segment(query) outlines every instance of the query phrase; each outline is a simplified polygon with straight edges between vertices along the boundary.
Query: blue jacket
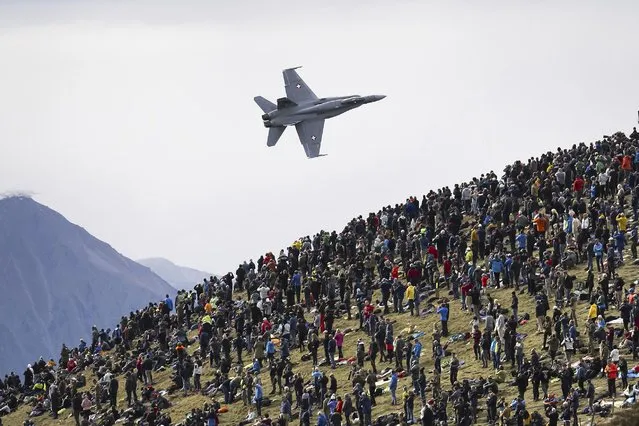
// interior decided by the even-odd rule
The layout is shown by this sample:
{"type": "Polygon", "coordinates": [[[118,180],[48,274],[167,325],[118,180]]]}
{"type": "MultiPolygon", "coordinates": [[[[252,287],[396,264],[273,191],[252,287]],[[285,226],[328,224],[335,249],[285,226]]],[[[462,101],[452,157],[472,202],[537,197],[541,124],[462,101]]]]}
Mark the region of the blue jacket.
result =
{"type": "Polygon", "coordinates": [[[602,243],[599,242],[595,244],[593,248],[593,253],[594,251],[595,256],[599,257],[603,256],[603,247],[602,243]]]}
{"type": "Polygon", "coordinates": [[[421,353],[422,347],[421,343],[418,341],[413,347],[413,355],[416,357],[420,357],[421,353]]]}
{"type": "Polygon", "coordinates": [[[283,339],[282,342],[280,349],[280,355],[282,359],[289,357],[290,353],[287,341],[287,339],[283,339]]]}
{"type": "Polygon", "coordinates": [[[426,234],[427,233],[423,233],[420,239],[420,242],[422,250],[426,250],[428,247],[430,243],[430,240],[426,234]]]}
{"type": "Polygon", "coordinates": [[[439,313],[441,322],[442,321],[448,321],[448,316],[449,312],[447,307],[443,306],[439,308],[438,307],[437,313],[439,313]]]}
{"type": "Polygon", "coordinates": [[[501,273],[503,269],[503,262],[499,259],[493,259],[491,262],[491,271],[494,273],[501,273]]]}
{"type": "Polygon", "coordinates": [[[268,341],[266,345],[266,350],[267,354],[271,354],[275,353],[275,346],[273,342],[272,341],[268,341]]]}
{"type": "Polygon", "coordinates": [[[409,202],[405,204],[405,211],[408,217],[413,217],[413,215],[417,215],[417,210],[414,204],[409,202]]]}
{"type": "Polygon", "coordinates": [[[301,275],[298,273],[297,273],[293,275],[291,279],[291,283],[296,287],[300,287],[301,285],[301,275]]]}
{"type": "Polygon", "coordinates": [[[390,380],[389,389],[395,390],[396,388],[397,390],[398,378],[396,373],[395,373],[393,373],[390,380]]]}
{"type": "Polygon", "coordinates": [[[512,257],[507,257],[505,262],[504,264],[506,271],[510,271],[513,261],[512,257]]]}
{"type": "Polygon", "coordinates": [[[520,233],[516,238],[517,245],[519,249],[526,249],[527,245],[527,235],[523,233],[520,233]]]}
{"type": "Polygon", "coordinates": [[[262,386],[259,384],[258,383],[255,387],[255,391],[254,398],[255,401],[261,400],[263,397],[263,393],[262,386]]]}
{"type": "Polygon", "coordinates": [[[170,312],[171,311],[173,310],[173,302],[170,297],[169,299],[168,296],[164,301],[167,306],[170,312]]]}
{"type": "Polygon", "coordinates": [[[565,220],[565,229],[567,233],[572,233],[572,228],[573,220],[572,216],[568,215],[567,216],[565,220]]]}
{"type": "Polygon", "coordinates": [[[364,413],[370,413],[372,408],[371,401],[369,397],[367,396],[365,396],[361,398],[360,403],[360,407],[364,413]]]}
{"type": "Polygon", "coordinates": [[[317,426],[328,426],[328,422],[326,417],[324,413],[320,413],[317,420],[317,426]]]}
{"type": "Polygon", "coordinates": [[[569,335],[574,341],[577,337],[577,331],[575,326],[573,325],[569,327],[569,335]]]}
{"type": "Polygon", "coordinates": [[[312,373],[312,376],[314,380],[314,384],[319,384],[319,380],[321,379],[323,375],[321,371],[317,370],[312,373]]]}
{"type": "Polygon", "coordinates": [[[499,348],[499,343],[497,339],[498,338],[493,338],[492,343],[491,341],[490,351],[492,352],[496,352],[499,348]]]}

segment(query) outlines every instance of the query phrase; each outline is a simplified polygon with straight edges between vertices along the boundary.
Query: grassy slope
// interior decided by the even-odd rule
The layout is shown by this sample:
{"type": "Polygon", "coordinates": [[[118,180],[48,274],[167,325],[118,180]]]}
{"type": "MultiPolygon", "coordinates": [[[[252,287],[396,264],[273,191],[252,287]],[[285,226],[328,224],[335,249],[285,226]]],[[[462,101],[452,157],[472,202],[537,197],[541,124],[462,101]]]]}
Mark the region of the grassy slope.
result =
{"type": "MultiPolygon", "coordinates": [[[[425,355],[422,359],[427,371],[434,365],[430,357],[430,346],[427,339],[437,318],[432,314],[418,319],[406,313],[388,315],[393,320],[397,320],[396,333],[410,325],[415,325],[417,330],[423,331],[427,333],[423,339],[425,355]]],[[[459,374],[459,379],[485,377],[491,373],[491,369],[483,369],[480,362],[473,361],[472,343],[466,342],[451,343],[449,349],[456,352],[460,360],[466,361],[459,374]]],[[[181,421],[192,408],[202,407],[208,398],[198,395],[183,397],[179,393],[170,397],[173,406],[168,410],[174,423],[181,421]]],[[[460,310],[458,301],[452,301],[451,318],[449,322],[449,330],[451,334],[469,330],[469,322],[472,318],[471,314],[460,310]]],[[[221,415],[221,423],[230,425],[236,424],[245,417],[247,410],[240,401],[229,406],[229,412],[221,415]]],[[[534,320],[519,328],[520,332],[529,334],[525,340],[526,354],[534,347],[542,348],[542,336],[536,334],[534,320]]],[[[339,384],[339,393],[343,395],[351,390],[347,378],[350,366],[340,366],[334,372],[339,384]]],[[[21,425],[31,409],[22,406],[17,412],[3,418],[3,424],[10,426],[21,425]]],[[[34,418],[36,425],[49,426],[58,424],[73,425],[73,419],[62,416],[57,421],[46,415],[34,418]]],[[[378,404],[374,411],[375,416],[391,412],[399,408],[390,406],[390,395],[386,393],[381,397],[377,398],[378,404]]],[[[358,337],[365,337],[363,332],[349,333],[345,338],[344,349],[346,357],[355,355],[355,343],[358,337]]],[[[294,349],[291,354],[296,370],[303,372],[306,377],[310,377],[311,367],[310,362],[300,362],[300,352],[294,349]]],[[[633,281],[637,274],[637,266],[627,265],[620,269],[620,273],[628,283],[633,281]]],[[[520,316],[527,311],[534,317],[534,307],[530,298],[522,295],[520,299],[520,316]]],[[[157,389],[162,389],[171,385],[168,371],[156,374],[157,389]]],[[[270,413],[271,417],[278,416],[280,395],[275,395],[273,405],[263,408],[263,413],[270,413]]],[[[510,301],[510,289],[491,291],[495,300],[510,301]]],[[[357,328],[358,320],[339,319],[335,326],[343,329],[347,327],[357,328]]],[[[587,304],[580,303],[578,312],[580,323],[579,330],[587,316],[587,304]]],[[[516,388],[501,385],[500,390],[508,399],[516,396],[516,388]]],[[[532,391],[530,386],[527,394],[529,407],[534,410],[541,408],[542,402],[532,403],[532,391]]],[[[121,382],[118,408],[126,408],[124,386],[121,382]]],[[[598,394],[606,391],[606,382],[600,379],[595,382],[598,394]]],[[[262,376],[266,394],[270,393],[270,381],[263,369],[262,376]]],[[[449,389],[447,368],[443,368],[442,385],[449,389]]],[[[551,383],[550,392],[560,394],[559,383],[551,383]]],[[[582,269],[573,271],[582,282],[586,277],[582,269]]],[[[211,375],[211,370],[206,367],[202,382],[204,383],[211,375]]],[[[400,388],[405,384],[410,384],[410,378],[400,379],[400,388]]],[[[486,422],[483,413],[479,419],[480,424],[486,422]]],[[[197,346],[191,346],[190,351],[195,350],[197,346]]],[[[387,364],[380,364],[377,366],[383,368],[387,364]]],[[[86,381],[91,383],[92,376],[86,381]]],[[[331,369],[322,368],[323,372],[331,369]]]]}

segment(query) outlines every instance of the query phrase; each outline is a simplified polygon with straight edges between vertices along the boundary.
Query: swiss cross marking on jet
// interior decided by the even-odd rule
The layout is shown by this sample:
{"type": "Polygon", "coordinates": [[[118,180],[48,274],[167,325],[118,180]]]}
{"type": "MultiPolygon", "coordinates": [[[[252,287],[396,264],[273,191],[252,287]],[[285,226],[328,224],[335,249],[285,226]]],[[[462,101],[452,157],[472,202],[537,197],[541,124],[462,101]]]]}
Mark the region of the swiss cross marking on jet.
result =
{"type": "Polygon", "coordinates": [[[301,88],[301,85],[298,83],[296,86],[298,89],[301,88]]]}
{"type": "Polygon", "coordinates": [[[314,134],[311,138],[312,140],[316,140],[316,136],[314,134]]]}

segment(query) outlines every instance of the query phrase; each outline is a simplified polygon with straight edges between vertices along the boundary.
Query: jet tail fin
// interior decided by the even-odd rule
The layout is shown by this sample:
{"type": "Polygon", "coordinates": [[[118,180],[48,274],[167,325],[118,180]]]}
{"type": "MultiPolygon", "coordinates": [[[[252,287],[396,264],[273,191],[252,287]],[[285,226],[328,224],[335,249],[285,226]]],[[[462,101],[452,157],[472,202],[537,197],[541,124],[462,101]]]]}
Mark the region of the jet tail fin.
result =
{"type": "Polygon", "coordinates": [[[277,109],[277,106],[271,102],[264,98],[260,96],[255,96],[254,100],[257,104],[263,111],[265,113],[267,113],[277,109]]]}
{"type": "Polygon", "coordinates": [[[280,126],[282,127],[270,127],[269,130],[267,142],[267,146],[271,147],[275,145],[278,141],[282,135],[286,128],[285,126],[280,126]]]}

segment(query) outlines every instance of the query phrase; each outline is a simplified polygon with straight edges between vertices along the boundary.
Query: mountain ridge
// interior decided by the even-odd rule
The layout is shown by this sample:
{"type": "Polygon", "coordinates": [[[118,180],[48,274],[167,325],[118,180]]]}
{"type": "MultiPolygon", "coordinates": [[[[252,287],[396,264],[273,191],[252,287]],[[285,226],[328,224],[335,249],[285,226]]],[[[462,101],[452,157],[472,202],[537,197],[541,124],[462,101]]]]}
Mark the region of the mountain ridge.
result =
{"type": "Polygon", "coordinates": [[[85,229],[69,221],[61,214],[27,196],[13,196],[0,199],[0,291],[3,296],[0,306],[0,370],[20,370],[40,356],[57,360],[61,344],[76,345],[79,339],[89,336],[92,323],[99,328],[113,328],[121,316],[148,304],[152,300],[161,300],[165,294],[175,291],[167,282],[145,267],[124,256],[109,244],[94,237],[85,229]]]}
{"type": "Polygon", "coordinates": [[[187,289],[191,289],[194,285],[211,276],[221,276],[210,272],[206,272],[193,268],[179,265],[163,257],[150,257],[136,260],[136,262],[148,268],[167,282],[176,289],[180,290],[187,289]]]}

